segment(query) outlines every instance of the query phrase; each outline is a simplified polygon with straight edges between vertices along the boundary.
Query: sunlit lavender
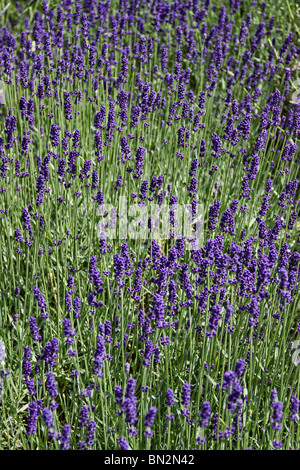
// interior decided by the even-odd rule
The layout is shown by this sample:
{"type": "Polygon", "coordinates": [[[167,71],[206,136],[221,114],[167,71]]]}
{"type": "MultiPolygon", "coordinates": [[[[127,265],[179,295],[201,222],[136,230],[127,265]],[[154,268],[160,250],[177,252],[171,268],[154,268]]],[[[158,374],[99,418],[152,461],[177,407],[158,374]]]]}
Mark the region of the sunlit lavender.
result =
{"type": "Polygon", "coordinates": [[[60,0],[1,2],[0,27],[0,449],[87,450],[300,450],[300,218],[300,6],[296,0],[270,2],[229,0],[213,2],[209,0],[60,0]],[[200,245],[181,228],[187,219],[194,234],[201,228],[200,245]]]}

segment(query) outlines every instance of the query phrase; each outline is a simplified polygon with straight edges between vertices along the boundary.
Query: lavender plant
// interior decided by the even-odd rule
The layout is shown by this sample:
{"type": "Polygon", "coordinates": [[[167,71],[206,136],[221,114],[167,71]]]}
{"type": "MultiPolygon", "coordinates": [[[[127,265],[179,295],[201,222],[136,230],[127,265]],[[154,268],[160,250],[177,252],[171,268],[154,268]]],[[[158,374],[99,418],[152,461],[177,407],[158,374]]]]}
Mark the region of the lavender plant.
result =
{"type": "Polygon", "coordinates": [[[0,52],[0,386],[0,449],[192,450],[197,449],[300,449],[300,370],[295,351],[300,335],[299,284],[300,278],[299,217],[299,182],[300,102],[293,101],[300,64],[299,9],[296,1],[255,2],[195,0],[98,0],[13,2],[1,9],[0,52]],[[135,222],[146,236],[135,236],[129,231],[111,239],[106,232],[128,217],[118,203],[123,198],[141,212],[152,203],[162,211],[167,206],[170,227],[167,238],[156,237],[154,216],[135,222]],[[180,206],[189,206],[192,221],[196,222],[197,207],[203,205],[204,246],[189,248],[189,239],[179,233],[180,206]],[[109,215],[108,204],[115,208],[109,215]]]}

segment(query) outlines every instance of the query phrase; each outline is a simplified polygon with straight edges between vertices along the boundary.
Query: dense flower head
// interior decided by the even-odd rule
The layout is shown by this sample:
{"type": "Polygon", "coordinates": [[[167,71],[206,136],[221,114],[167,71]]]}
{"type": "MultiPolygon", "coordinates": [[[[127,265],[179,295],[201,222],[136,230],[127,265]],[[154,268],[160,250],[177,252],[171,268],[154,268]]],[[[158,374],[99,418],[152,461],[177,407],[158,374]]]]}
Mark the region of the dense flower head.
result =
{"type": "Polygon", "coordinates": [[[52,372],[49,372],[46,374],[47,378],[47,384],[46,384],[49,395],[51,398],[55,398],[58,394],[57,385],[54,376],[52,372]]]}
{"type": "Polygon", "coordinates": [[[120,446],[120,450],[130,450],[130,447],[126,439],[124,438],[117,438],[117,440],[120,446]]]}
{"type": "Polygon", "coordinates": [[[206,427],[208,426],[211,412],[211,407],[209,402],[208,401],[204,401],[202,406],[199,424],[200,427],[206,427]]]}
{"type": "Polygon", "coordinates": [[[166,394],[166,405],[169,406],[173,406],[174,404],[174,393],[172,389],[167,389],[166,394]]]}
{"type": "Polygon", "coordinates": [[[181,404],[186,408],[190,405],[190,401],[191,391],[192,386],[186,381],[182,387],[181,398],[181,404]]]}
{"type": "Polygon", "coordinates": [[[29,435],[36,434],[37,430],[37,423],[38,417],[40,410],[40,405],[38,401],[34,401],[30,402],[28,407],[29,409],[27,425],[27,432],[29,435]]]}
{"type": "MultiPolygon", "coordinates": [[[[155,406],[150,406],[150,407],[146,415],[145,414],[144,423],[145,427],[152,427],[154,423],[154,420],[158,410],[155,406]]],[[[148,431],[149,432],[145,432],[146,437],[152,437],[153,433],[148,431]]]]}
{"type": "Polygon", "coordinates": [[[70,448],[71,427],[69,424],[65,424],[62,431],[60,438],[61,443],[60,444],[60,448],[63,450],[69,450],[70,448]]]}
{"type": "Polygon", "coordinates": [[[53,414],[51,410],[48,408],[44,408],[42,411],[42,415],[45,422],[47,428],[49,429],[54,428],[53,414]]]}

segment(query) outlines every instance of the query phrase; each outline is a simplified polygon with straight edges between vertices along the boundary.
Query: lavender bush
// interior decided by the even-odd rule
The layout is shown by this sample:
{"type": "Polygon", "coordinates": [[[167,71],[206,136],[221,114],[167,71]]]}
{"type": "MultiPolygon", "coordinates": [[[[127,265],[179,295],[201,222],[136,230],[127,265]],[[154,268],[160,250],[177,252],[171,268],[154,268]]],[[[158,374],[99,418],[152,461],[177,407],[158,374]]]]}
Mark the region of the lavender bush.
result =
{"type": "Polygon", "coordinates": [[[300,329],[299,294],[299,177],[300,103],[297,98],[300,59],[298,2],[261,2],[193,0],[46,1],[12,2],[1,10],[0,53],[1,106],[0,127],[0,449],[185,449],[299,449],[300,370],[297,351],[300,329]],[[141,211],[151,203],[169,209],[170,230],[167,238],[153,237],[153,218],[138,221],[148,237],[134,239],[129,232],[112,239],[99,230],[99,223],[116,225],[126,215],[118,208],[121,196],[141,211]],[[199,205],[203,205],[204,245],[188,250],[190,240],[179,234],[179,207],[187,204],[194,224],[199,205]],[[110,204],[117,209],[108,215],[103,204],[110,204]]]}

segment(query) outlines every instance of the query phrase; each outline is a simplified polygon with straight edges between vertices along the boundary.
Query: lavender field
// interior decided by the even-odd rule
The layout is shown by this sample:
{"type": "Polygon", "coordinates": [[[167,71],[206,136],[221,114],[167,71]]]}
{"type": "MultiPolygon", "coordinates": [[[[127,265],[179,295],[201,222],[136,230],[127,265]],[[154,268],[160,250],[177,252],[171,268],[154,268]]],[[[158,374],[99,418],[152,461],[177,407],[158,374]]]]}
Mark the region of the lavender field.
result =
{"type": "Polygon", "coordinates": [[[269,2],[237,0],[119,0],[1,1],[0,21],[0,450],[82,450],[300,450],[300,185],[300,4],[297,0],[269,2]]]}

